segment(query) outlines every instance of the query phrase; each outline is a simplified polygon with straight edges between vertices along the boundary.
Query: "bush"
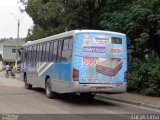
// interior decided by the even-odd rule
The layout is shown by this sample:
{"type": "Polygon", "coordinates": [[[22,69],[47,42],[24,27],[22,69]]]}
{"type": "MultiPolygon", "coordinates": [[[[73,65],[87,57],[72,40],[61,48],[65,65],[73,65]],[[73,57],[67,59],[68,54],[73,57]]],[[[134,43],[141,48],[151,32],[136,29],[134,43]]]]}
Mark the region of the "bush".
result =
{"type": "Polygon", "coordinates": [[[4,60],[2,59],[2,55],[0,53],[0,61],[4,60]]]}
{"type": "Polygon", "coordinates": [[[156,59],[150,59],[143,61],[136,59],[135,58],[134,62],[129,62],[129,66],[128,83],[128,91],[132,92],[136,92],[147,95],[156,96],[160,96],[160,64],[160,60],[155,58],[156,59]]]}

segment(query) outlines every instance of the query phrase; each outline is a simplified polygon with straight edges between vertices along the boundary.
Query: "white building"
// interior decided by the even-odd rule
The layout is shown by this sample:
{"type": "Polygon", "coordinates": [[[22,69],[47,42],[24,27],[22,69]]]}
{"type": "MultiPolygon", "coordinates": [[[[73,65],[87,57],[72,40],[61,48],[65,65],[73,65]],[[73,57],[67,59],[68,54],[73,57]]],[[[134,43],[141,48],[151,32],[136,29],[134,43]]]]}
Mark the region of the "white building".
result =
{"type": "Polygon", "coordinates": [[[3,43],[0,43],[0,53],[2,56],[3,58],[3,43]]]}
{"type": "MultiPolygon", "coordinates": [[[[15,40],[11,40],[9,41],[5,41],[3,44],[2,50],[3,48],[2,57],[3,55],[2,59],[3,57],[3,63],[4,65],[10,63],[14,63],[16,59],[16,49],[17,41],[15,40]]],[[[18,42],[18,48],[21,48],[24,42],[20,40],[18,42]]],[[[20,60],[19,56],[17,59],[20,60]]],[[[17,55],[18,57],[18,54],[17,55]]]]}

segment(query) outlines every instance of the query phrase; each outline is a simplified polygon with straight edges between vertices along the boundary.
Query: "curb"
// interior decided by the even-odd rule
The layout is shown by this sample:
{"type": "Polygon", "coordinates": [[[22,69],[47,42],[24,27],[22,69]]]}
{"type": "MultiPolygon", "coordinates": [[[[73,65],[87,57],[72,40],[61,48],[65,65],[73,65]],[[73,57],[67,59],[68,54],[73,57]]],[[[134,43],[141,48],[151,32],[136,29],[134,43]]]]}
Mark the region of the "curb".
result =
{"type": "Polygon", "coordinates": [[[139,102],[135,101],[126,100],[118,98],[110,97],[98,94],[97,93],[96,97],[103,100],[108,100],[106,99],[119,102],[133,105],[144,107],[153,109],[158,110],[160,110],[160,106],[153,105],[139,102]]]}

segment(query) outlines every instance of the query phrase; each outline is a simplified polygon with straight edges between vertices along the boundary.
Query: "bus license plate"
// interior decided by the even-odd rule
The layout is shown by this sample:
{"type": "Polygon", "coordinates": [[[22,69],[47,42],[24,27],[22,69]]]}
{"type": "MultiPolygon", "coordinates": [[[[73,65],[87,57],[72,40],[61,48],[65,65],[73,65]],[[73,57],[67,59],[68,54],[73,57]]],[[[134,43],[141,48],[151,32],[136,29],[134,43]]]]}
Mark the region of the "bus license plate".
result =
{"type": "Polygon", "coordinates": [[[82,81],[86,83],[99,83],[99,79],[95,78],[83,78],[82,81]]]}
{"type": "Polygon", "coordinates": [[[96,87],[96,91],[106,91],[106,88],[104,87],[96,87]]]}

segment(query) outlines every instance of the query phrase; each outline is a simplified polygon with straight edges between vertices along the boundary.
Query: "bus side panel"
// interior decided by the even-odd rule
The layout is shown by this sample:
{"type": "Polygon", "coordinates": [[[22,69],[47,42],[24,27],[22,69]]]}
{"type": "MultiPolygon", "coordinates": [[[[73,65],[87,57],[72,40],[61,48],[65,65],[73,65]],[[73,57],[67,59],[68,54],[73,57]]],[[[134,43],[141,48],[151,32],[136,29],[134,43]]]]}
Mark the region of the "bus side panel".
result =
{"type": "Polygon", "coordinates": [[[58,80],[62,80],[66,82],[70,82],[71,80],[71,60],[69,60],[66,62],[52,63],[49,64],[47,69],[43,71],[42,77],[44,77],[48,75],[49,75],[52,80],[55,80],[53,79],[58,80]]]}
{"type": "Polygon", "coordinates": [[[56,63],[52,62],[50,63],[49,63],[47,67],[43,69],[42,73],[38,76],[41,76],[45,78],[47,76],[48,76],[52,79],[55,79],[60,80],[61,76],[60,78],[61,74],[60,71],[61,73],[61,66],[60,68],[61,64],[60,63],[56,63]]]}
{"type": "Polygon", "coordinates": [[[71,70],[72,72],[71,67],[71,62],[72,58],[71,58],[66,62],[62,62],[61,67],[61,80],[65,81],[70,83],[72,78],[71,77],[71,70]]]}
{"type": "Polygon", "coordinates": [[[42,77],[44,77],[48,75],[50,76],[52,85],[52,91],[59,93],[66,93],[71,92],[71,89],[69,87],[71,80],[71,60],[66,61],[68,62],[53,63],[49,63],[51,64],[47,66],[50,66],[43,72],[42,77]]]}

